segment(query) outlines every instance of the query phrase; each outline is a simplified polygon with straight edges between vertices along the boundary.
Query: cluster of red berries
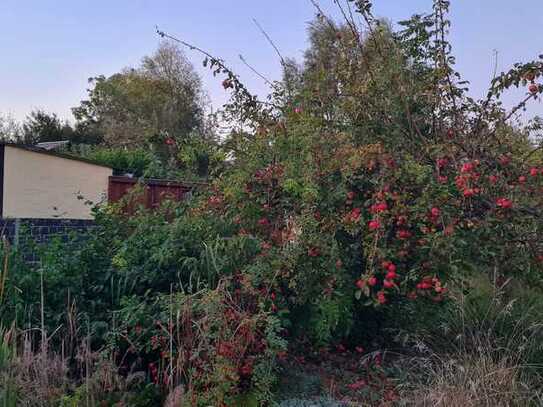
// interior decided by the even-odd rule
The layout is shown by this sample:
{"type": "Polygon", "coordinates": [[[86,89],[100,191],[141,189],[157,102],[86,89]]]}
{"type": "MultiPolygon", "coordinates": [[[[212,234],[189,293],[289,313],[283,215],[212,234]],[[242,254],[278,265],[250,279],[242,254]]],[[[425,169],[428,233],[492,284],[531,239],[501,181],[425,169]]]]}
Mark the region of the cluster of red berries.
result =
{"type": "Polygon", "coordinates": [[[396,284],[394,280],[398,279],[398,275],[396,272],[397,268],[395,264],[388,261],[384,261],[382,265],[386,272],[385,278],[383,282],[383,287],[388,289],[393,288],[396,284]]]}
{"type": "MultiPolygon", "coordinates": [[[[383,261],[382,266],[386,274],[385,274],[382,285],[383,289],[390,289],[396,287],[396,280],[400,277],[397,273],[397,266],[393,263],[389,261],[383,261]]],[[[377,277],[371,276],[365,280],[361,279],[357,280],[355,284],[358,289],[362,289],[366,287],[366,286],[373,287],[377,285],[378,281],[377,277]]],[[[377,301],[381,304],[383,304],[387,302],[386,294],[384,290],[379,290],[376,294],[377,301]]]]}
{"type": "MultiPolygon", "coordinates": [[[[436,301],[440,301],[444,298],[441,296],[447,292],[447,288],[443,286],[440,280],[436,277],[424,277],[421,282],[416,285],[417,290],[430,294],[430,290],[438,294],[432,298],[436,301]]],[[[416,297],[416,292],[415,295],[416,297]]]]}
{"type": "Polygon", "coordinates": [[[475,171],[479,164],[479,161],[476,161],[464,163],[460,170],[461,175],[458,175],[455,179],[455,183],[458,189],[461,190],[464,197],[471,197],[480,193],[480,188],[473,186],[480,179],[480,174],[475,171]]]}

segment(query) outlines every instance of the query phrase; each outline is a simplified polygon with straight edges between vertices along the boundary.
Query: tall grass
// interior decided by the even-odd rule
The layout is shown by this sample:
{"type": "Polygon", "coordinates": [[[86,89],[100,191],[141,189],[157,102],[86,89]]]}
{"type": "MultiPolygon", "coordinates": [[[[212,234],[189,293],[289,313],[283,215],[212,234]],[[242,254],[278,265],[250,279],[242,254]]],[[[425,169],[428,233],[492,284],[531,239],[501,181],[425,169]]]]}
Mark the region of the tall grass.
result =
{"type": "Polygon", "coordinates": [[[470,296],[459,295],[443,316],[440,324],[417,341],[416,346],[422,355],[407,359],[408,380],[398,387],[403,405],[456,407],[485,406],[543,406],[543,326],[539,309],[543,304],[543,299],[535,305],[521,297],[511,298],[511,292],[500,291],[484,292],[477,290],[477,294],[470,296]]]}
{"type": "Polygon", "coordinates": [[[11,363],[15,355],[15,348],[11,339],[11,332],[0,326],[0,407],[8,407],[17,406],[17,401],[18,397],[17,393],[17,389],[10,374],[10,369],[11,363]]]}

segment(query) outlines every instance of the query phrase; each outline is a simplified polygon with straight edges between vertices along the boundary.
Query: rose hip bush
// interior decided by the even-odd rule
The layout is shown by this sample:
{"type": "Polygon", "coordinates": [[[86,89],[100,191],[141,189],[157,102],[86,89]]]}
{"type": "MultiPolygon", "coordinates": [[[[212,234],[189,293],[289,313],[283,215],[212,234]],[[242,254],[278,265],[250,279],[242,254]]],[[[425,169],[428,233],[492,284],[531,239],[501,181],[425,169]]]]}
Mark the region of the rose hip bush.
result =
{"type": "MultiPolygon", "coordinates": [[[[372,307],[393,306],[410,301],[445,302],[451,281],[467,277],[472,273],[487,273],[498,284],[513,276],[540,284],[542,271],[541,210],[543,186],[543,166],[528,130],[511,126],[508,121],[529,102],[540,97],[543,62],[519,64],[493,81],[486,100],[477,102],[468,96],[465,84],[454,70],[447,37],[449,1],[434,1],[434,13],[401,23],[405,29],[396,33],[374,19],[369,1],[351,2],[368,25],[358,29],[355,21],[346,16],[346,26],[338,25],[320,13],[311,33],[313,42],[303,67],[285,65],[285,80],[274,88],[273,103],[257,105],[242,85],[234,86],[231,109],[241,113],[245,130],[233,131],[228,143],[233,160],[231,170],[215,182],[215,189],[202,211],[233,221],[239,233],[260,239],[261,255],[243,271],[256,275],[275,297],[269,309],[280,314],[286,324],[322,343],[347,337],[362,311],[371,314],[372,307]],[[498,98],[507,88],[526,86],[526,98],[510,111],[503,110],[498,98]]],[[[232,84],[239,81],[218,59],[212,65],[227,75],[232,84]]]]}
{"type": "MultiPolygon", "coordinates": [[[[20,326],[42,328],[56,333],[48,346],[71,344],[68,353],[75,355],[76,334],[114,360],[121,375],[143,374],[153,399],[184,406],[253,406],[270,404],[278,366],[304,360],[297,351],[323,360],[332,348],[347,356],[392,346],[390,329],[425,317],[416,310],[443,309],[456,287],[475,276],[488,276],[497,289],[512,278],[540,288],[543,269],[543,156],[533,133],[542,127],[537,119],[524,126],[510,124],[527,104],[542,97],[543,58],[516,66],[495,78],[484,101],[473,100],[456,70],[447,37],[449,1],[435,0],[432,12],[401,23],[398,32],[373,17],[369,0],[348,0],[354,18],[336,1],[345,21],[336,23],[317,7],[317,18],[309,27],[309,46],[302,65],[282,58],[283,80],[273,83],[270,98],[260,102],[222,61],[189,44],[182,43],[205,54],[204,65],[210,67],[233,98],[223,111],[223,122],[232,126],[216,156],[227,158],[207,190],[185,205],[173,205],[155,213],[136,211],[138,199],[97,211],[98,228],[75,250],[59,242],[48,247],[39,269],[10,274],[8,292],[13,294],[0,310],[0,316],[13,315],[20,326]],[[526,89],[525,98],[509,111],[501,105],[500,95],[511,87],[526,89]]],[[[358,403],[374,384],[360,378],[348,389],[358,403]]],[[[392,401],[391,383],[383,374],[381,378],[392,401]]],[[[165,144],[173,150],[178,144],[173,138],[165,144]]]]}
{"type": "Polygon", "coordinates": [[[247,276],[237,274],[229,279],[222,279],[214,290],[204,289],[193,294],[179,293],[164,295],[151,302],[141,302],[134,298],[126,301],[120,313],[121,325],[111,337],[111,347],[117,353],[121,369],[127,372],[136,368],[144,361],[151,382],[163,390],[163,394],[173,393],[180,385],[183,389],[179,401],[181,406],[242,405],[250,401],[259,405],[271,399],[271,391],[275,381],[275,362],[277,355],[285,351],[286,341],[280,336],[281,328],[277,317],[266,312],[262,307],[262,293],[247,276]]]}

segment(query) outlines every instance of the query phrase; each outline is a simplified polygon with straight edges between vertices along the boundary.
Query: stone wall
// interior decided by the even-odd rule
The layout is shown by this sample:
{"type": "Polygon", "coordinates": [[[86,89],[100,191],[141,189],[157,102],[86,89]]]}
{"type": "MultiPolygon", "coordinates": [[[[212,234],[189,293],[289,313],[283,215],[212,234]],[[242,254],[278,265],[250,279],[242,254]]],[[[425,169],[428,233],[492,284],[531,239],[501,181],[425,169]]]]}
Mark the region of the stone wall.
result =
{"type": "Polygon", "coordinates": [[[0,218],[0,236],[7,238],[13,247],[16,247],[25,252],[25,257],[31,261],[36,260],[29,243],[44,243],[54,237],[59,237],[66,240],[75,233],[79,234],[83,233],[96,226],[93,220],[61,219],[10,219],[0,218]]]}

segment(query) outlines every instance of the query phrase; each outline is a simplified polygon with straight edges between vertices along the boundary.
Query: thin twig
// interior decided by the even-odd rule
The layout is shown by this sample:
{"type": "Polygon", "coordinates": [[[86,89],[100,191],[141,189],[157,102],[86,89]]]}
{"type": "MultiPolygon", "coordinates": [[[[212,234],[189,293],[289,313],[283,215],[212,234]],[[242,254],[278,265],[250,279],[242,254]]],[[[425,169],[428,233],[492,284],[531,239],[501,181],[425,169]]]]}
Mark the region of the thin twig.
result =
{"type": "Polygon", "coordinates": [[[284,68],[286,65],[286,61],[283,57],[280,51],[276,45],[267,33],[258,22],[254,17],[252,20],[273,48],[279,57],[282,64],[284,68]]]}
{"type": "Polygon", "coordinates": [[[271,87],[276,88],[276,85],[271,82],[270,80],[248,63],[244,57],[240,54],[239,57],[240,60],[254,73],[263,80],[271,87]]]}

